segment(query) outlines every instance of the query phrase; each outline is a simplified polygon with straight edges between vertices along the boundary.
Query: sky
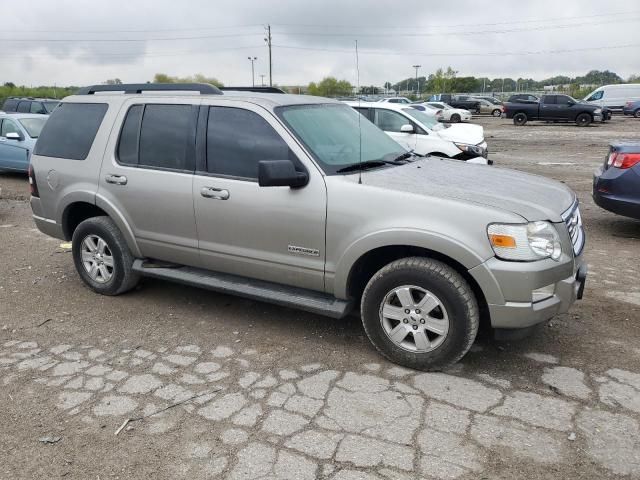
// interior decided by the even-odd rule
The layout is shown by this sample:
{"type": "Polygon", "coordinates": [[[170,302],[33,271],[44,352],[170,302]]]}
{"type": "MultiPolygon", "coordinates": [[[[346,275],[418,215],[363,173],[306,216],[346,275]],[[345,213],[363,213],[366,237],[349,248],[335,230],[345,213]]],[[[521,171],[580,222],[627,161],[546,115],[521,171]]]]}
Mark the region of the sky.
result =
{"type": "Polygon", "coordinates": [[[1,21],[0,83],[11,82],[22,85],[82,85],[100,83],[115,77],[132,84],[151,80],[156,72],[185,76],[199,73],[217,78],[227,85],[251,85],[251,57],[255,57],[255,83],[268,82],[268,51],[264,40],[266,24],[271,25],[273,49],[273,84],[304,85],[330,75],[357,84],[355,45],[357,40],[360,85],[382,85],[387,81],[394,83],[415,74],[414,65],[420,65],[419,75],[428,75],[440,67],[451,66],[461,76],[516,77],[540,79],[556,75],[581,75],[592,69],[615,71],[624,78],[640,72],[640,37],[630,33],[640,31],[640,2],[636,0],[483,0],[405,0],[399,1],[367,0],[213,0],[112,0],[101,2],[78,0],[28,0],[29,9],[11,8],[9,0],[0,0],[1,21]]]}

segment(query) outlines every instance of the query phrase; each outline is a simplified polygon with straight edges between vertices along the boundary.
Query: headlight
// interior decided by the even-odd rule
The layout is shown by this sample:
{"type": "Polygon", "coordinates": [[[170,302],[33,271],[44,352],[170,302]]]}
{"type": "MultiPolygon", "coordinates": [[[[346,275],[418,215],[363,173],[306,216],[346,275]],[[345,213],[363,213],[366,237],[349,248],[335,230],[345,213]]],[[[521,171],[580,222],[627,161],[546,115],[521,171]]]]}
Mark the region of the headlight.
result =
{"type": "Polygon", "coordinates": [[[492,224],[487,227],[489,239],[496,256],[504,260],[521,261],[532,261],[549,258],[557,261],[561,257],[562,249],[559,236],[555,228],[551,223],[544,221],[539,221],[526,224],[492,224]]]}
{"type": "Polygon", "coordinates": [[[475,145],[460,143],[454,143],[458,149],[459,148],[462,152],[463,152],[479,156],[483,156],[484,150],[482,147],[475,145]]]}
{"type": "Polygon", "coordinates": [[[594,112],[595,116],[596,115],[602,114],[602,109],[596,109],[594,112]]]}

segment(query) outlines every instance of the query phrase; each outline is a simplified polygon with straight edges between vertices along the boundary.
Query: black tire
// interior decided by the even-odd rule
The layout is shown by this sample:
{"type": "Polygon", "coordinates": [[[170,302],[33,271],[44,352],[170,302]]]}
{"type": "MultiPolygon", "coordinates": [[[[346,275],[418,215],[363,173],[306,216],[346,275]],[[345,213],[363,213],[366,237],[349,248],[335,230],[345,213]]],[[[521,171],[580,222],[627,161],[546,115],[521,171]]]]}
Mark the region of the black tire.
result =
{"type": "Polygon", "coordinates": [[[517,112],[513,117],[513,121],[514,125],[519,126],[523,126],[527,123],[528,119],[526,114],[522,112],[517,112]]]}
{"type": "Polygon", "coordinates": [[[409,257],[392,262],[381,269],[371,278],[364,291],[361,302],[361,315],[365,331],[371,342],[381,354],[393,362],[411,368],[421,370],[440,370],[457,362],[468,352],[476,337],[479,325],[479,312],[476,299],[470,286],[458,272],[442,262],[424,257],[409,257]],[[406,285],[414,285],[433,293],[442,302],[449,318],[449,330],[440,344],[433,350],[422,353],[408,350],[396,344],[390,339],[382,325],[380,311],[385,300],[391,290],[406,285]]]}
{"type": "Polygon", "coordinates": [[[500,117],[502,114],[502,110],[498,109],[494,109],[492,112],[492,116],[496,117],[500,117]]]}
{"type": "Polygon", "coordinates": [[[459,114],[452,114],[450,118],[450,122],[453,123],[459,123],[461,122],[461,118],[459,114]]]}
{"type": "Polygon", "coordinates": [[[590,125],[592,121],[592,118],[590,114],[586,113],[580,113],[576,118],[575,123],[580,127],[586,127],[590,125]]]}
{"type": "Polygon", "coordinates": [[[640,108],[635,110],[633,116],[636,118],[640,118],[640,108]]]}
{"type": "Polygon", "coordinates": [[[77,271],[81,278],[88,287],[100,294],[112,296],[121,294],[134,288],[139,281],[139,275],[134,272],[132,268],[134,258],[121,232],[112,220],[106,216],[99,216],[87,219],[80,223],[75,230],[72,237],[72,251],[74,263],[77,271]],[[82,243],[88,236],[97,236],[106,242],[107,248],[113,259],[112,275],[108,281],[98,282],[91,277],[85,268],[82,259],[82,243]]]}

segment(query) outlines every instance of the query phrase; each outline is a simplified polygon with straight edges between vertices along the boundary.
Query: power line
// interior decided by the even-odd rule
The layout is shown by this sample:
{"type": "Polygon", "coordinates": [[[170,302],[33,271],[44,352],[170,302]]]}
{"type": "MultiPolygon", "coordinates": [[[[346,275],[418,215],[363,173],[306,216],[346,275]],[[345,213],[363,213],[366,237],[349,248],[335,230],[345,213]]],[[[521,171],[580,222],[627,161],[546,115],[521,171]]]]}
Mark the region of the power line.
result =
{"type": "Polygon", "coordinates": [[[84,33],[94,33],[98,34],[115,33],[145,33],[168,32],[210,31],[214,30],[236,28],[254,28],[263,27],[263,24],[253,24],[249,25],[235,25],[219,26],[180,28],[145,29],[133,29],[111,30],[92,29],[90,30],[45,30],[41,29],[35,30],[31,30],[3,29],[3,32],[12,33],[84,33]]]}
{"type": "MultiPolygon", "coordinates": [[[[157,53],[153,52],[127,53],[105,53],[85,51],[80,52],[76,55],[67,55],[71,58],[87,56],[94,58],[128,58],[126,57],[137,58],[164,57],[195,55],[211,55],[218,52],[239,50],[256,49],[262,48],[262,45],[252,45],[250,46],[228,47],[217,47],[213,50],[211,49],[199,51],[192,50],[173,52],[157,53]]],[[[30,55],[26,53],[5,55],[0,52],[0,58],[51,58],[56,54],[42,55],[30,55]]]]}
{"type": "MultiPolygon", "coordinates": [[[[361,54],[388,56],[435,56],[439,57],[488,56],[520,56],[546,54],[574,53],[578,52],[608,50],[640,47],[640,43],[623,45],[592,47],[588,47],[572,49],[543,50],[537,51],[509,52],[500,51],[498,52],[487,52],[481,53],[475,52],[453,53],[449,52],[445,53],[421,52],[395,52],[368,50],[360,50],[361,54]]],[[[303,50],[318,51],[336,53],[353,53],[349,50],[346,50],[291,46],[273,44],[274,47],[286,49],[303,50]]]]}

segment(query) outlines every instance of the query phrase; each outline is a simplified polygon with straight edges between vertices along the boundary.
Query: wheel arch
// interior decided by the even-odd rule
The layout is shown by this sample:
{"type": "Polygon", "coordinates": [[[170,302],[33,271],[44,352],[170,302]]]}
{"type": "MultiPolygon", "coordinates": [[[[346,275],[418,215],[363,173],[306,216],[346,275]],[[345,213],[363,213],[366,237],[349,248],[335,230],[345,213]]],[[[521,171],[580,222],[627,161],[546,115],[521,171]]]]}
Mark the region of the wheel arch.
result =
{"type": "Polygon", "coordinates": [[[433,249],[414,245],[393,244],[377,247],[363,253],[353,264],[349,270],[346,281],[346,295],[358,303],[369,280],[382,268],[393,261],[408,257],[425,257],[440,261],[451,267],[465,279],[471,288],[477,300],[480,311],[482,325],[490,325],[488,305],[484,292],[477,281],[469,272],[469,267],[452,256],[433,249]]]}

